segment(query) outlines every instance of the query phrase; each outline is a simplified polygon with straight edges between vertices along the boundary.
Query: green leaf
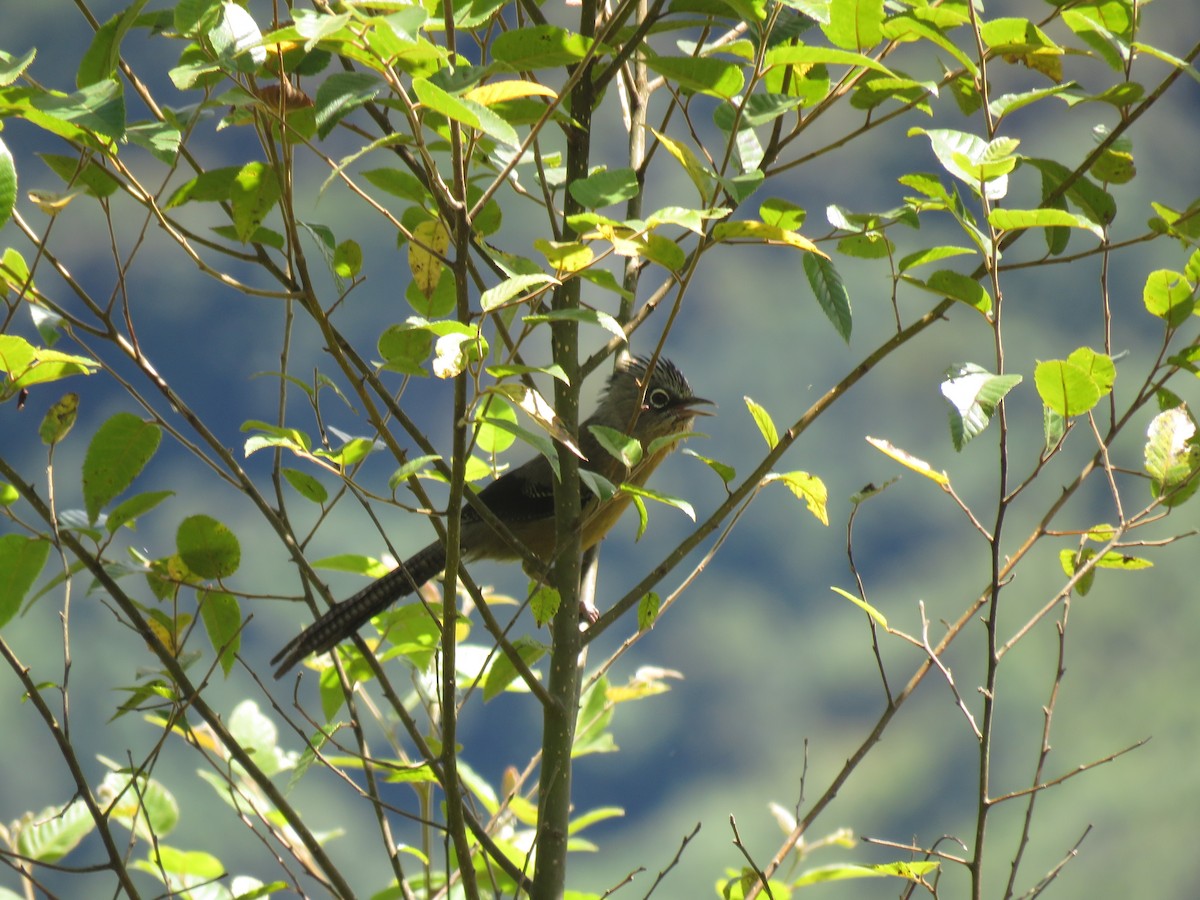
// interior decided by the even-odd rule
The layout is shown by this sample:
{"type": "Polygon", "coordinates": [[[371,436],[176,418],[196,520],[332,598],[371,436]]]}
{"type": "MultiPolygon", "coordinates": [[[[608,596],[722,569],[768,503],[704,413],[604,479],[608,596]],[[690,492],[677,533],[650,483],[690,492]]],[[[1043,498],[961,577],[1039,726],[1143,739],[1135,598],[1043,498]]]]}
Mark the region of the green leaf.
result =
{"type": "Polygon", "coordinates": [[[574,199],[588,209],[595,209],[623,202],[637,195],[640,189],[636,174],[632,169],[624,168],[596,172],[583,179],[578,179],[568,184],[568,189],[574,199]]]}
{"type": "Polygon", "coordinates": [[[1143,301],[1148,312],[1164,320],[1169,328],[1177,328],[1190,318],[1195,308],[1195,290],[1183,274],[1169,270],[1155,270],[1148,275],[1143,289],[1143,301]]]}
{"type": "Polygon", "coordinates": [[[136,0],[122,12],[114,16],[97,29],[88,48],[83,55],[76,76],[76,84],[80,89],[116,76],[120,54],[120,43],[148,0],[136,0]]]}
{"type": "MultiPolygon", "coordinates": [[[[742,129],[748,126],[752,128],[771,123],[782,116],[801,107],[804,101],[800,98],[783,94],[767,93],[755,92],[746,98],[741,114],[742,129]]],[[[720,110],[730,110],[729,106],[722,105],[714,113],[714,119],[720,110]]]]}
{"type": "Polygon", "coordinates": [[[736,471],[734,467],[720,461],[706,457],[690,449],[684,448],[683,453],[698,459],[714,471],[722,480],[726,484],[731,483],[736,477],[736,471]]]}
{"type": "MultiPolygon", "coordinates": [[[[246,239],[246,243],[260,244],[282,251],[286,243],[282,234],[269,228],[259,227],[246,239]]],[[[217,226],[212,229],[214,233],[229,240],[241,241],[237,231],[232,225],[217,226]]]]}
{"type": "Polygon", "coordinates": [[[639,245],[639,256],[661,266],[671,272],[680,272],[686,263],[686,255],[683,249],[674,241],[662,235],[656,234],[650,234],[639,245]]]}
{"type": "Polygon", "coordinates": [[[157,425],[145,421],[130,413],[117,413],[100,426],[89,444],[82,469],[82,488],[89,522],[94,523],[103,507],[127,489],[157,450],[161,439],[161,431],[157,425]]]}
{"type": "Polygon", "coordinates": [[[0,228],[11,218],[15,203],[18,181],[15,165],[11,152],[0,138],[0,228]]]}
{"type": "Polygon", "coordinates": [[[607,677],[600,676],[593,681],[585,691],[580,702],[577,717],[575,742],[572,751],[574,756],[600,752],[612,752],[616,747],[609,728],[613,717],[613,706],[608,699],[611,686],[607,677]]]}
{"type": "Polygon", "coordinates": [[[770,415],[764,407],[746,396],[744,401],[754,421],[767,444],[769,449],[773,449],[778,443],[778,433],[775,425],[770,415]]]}
{"type": "Polygon", "coordinates": [[[489,394],[482,400],[477,417],[476,444],[480,451],[489,455],[501,453],[510,447],[515,439],[514,435],[503,427],[497,426],[497,421],[502,421],[510,425],[515,425],[517,421],[516,413],[512,406],[503,398],[494,394],[489,394]]]}
{"type": "Polygon", "coordinates": [[[715,198],[716,173],[686,145],[675,141],[664,134],[652,128],[651,131],[659,142],[681,165],[697,190],[702,202],[709,203],[715,198]]]}
{"type": "Polygon", "coordinates": [[[833,0],[829,7],[829,21],[820,25],[831,44],[846,50],[859,51],[872,48],[883,40],[882,25],[884,18],[884,0],[833,0]]]}
{"type": "Polygon", "coordinates": [[[39,426],[39,434],[43,443],[52,446],[62,441],[70,431],[76,420],[79,402],[78,394],[68,392],[48,409],[39,426]]]}
{"type": "Polygon", "coordinates": [[[650,55],[645,60],[647,67],[688,91],[709,95],[728,100],[740,93],[745,83],[741,65],[710,57],[671,57],[650,55]]]}
{"type": "Polygon", "coordinates": [[[1027,91],[1015,94],[1004,94],[992,100],[989,104],[989,112],[997,122],[1005,116],[1048,97],[1054,96],[1070,90],[1078,86],[1073,82],[1067,82],[1048,88],[1027,91]]]}
{"type": "MultiPolygon", "coordinates": [[[[22,388],[41,383],[46,383],[79,374],[89,375],[99,364],[88,358],[35,347],[18,335],[0,334],[0,372],[9,373],[8,381],[0,380],[0,397],[10,396],[22,388]]],[[[5,253],[5,264],[9,263],[9,254],[5,253]]]]}
{"type": "Polygon", "coordinates": [[[1001,17],[984,22],[980,28],[980,35],[987,47],[1010,62],[1019,62],[1057,82],[1062,81],[1062,60],[1063,50],[1051,41],[1042,30],[1027,19],[1014,17],[1006,18],[1001,17]]]}
{"type": "Polygon", "coordinates": [[[530,598],[530,611],[534,615],[536,623],[540,626],[544,625],[551,621],[561,605],[561,596],[557,590],[545,584],[541,584],[530,598]]]}
{"type": "Polygon", "coordinates": [[[836,586],[832,586],[831,590],[853,603],[865,612],[873,620],[884,629],[888,629],[888,624],[884,615],[871,605],[864,600],[836,586]]]}
{"type": "Polygon", "coordinates": [[[661,599],[657,593],[651,591],[641,597],[638,604],[637,615],[638,631],[642,632],[653,626],[658,616],[661,605],[661,599]]]}
{"type": "Polygon", "coordinates": [[[969,255],[977,253],[974,249],[948,245],[927,248],[911,253],[902,258],[898,264],[898,271],[904,272],[910,269],[959,255],[969,255]]]}
{"type": "Polygon", "coordinates": [[[585,308],[556,310],[543,314],[529,315],[524,317],[525,323],[534,324],[569,320],[599,326],[623,341],[627,338],[619,322],[611,315],[600,310],[585,308]]]}
{"type": "Polygon", "coordinates": [[[1142,42],[1133,42],[1130,47],[1137,52],[1155,57],[1173,66],[1186,74],[1200,85],[1200,70],[1189,64],[1184,60],[1158,48],[1142,42]]]}
{"type": "Polygon", "coordinates": [[[1000,207],[993,209],[989,215],[989,223],[1001,231],[1012,231],[1035,227],[1049,228],[1054,227],[1071,227],[1087,230],[1098,238],[1104,240],[1104,230],[1096,223],[1080,215],[1074,214],[1062,209],[1048,208],[1019,210],[1000,207]]]}
{"type": "Polygon", "coordinates": [[[541,295],[549,286],[560,284],[558,280],[548,274],[537,273],[512,276],[494,287],[483,292],[480,299],[481,309],[485,312],[489,312],[507,303],[515,297],[522,294],[520,302],[525,302],[541,295]],[[536,287],[535,291],[529,290],[536,287]]]}
{"type": "Polygon", "coordinates": [[[1039,395],[1045,405],[1058,414],[1068,418],[1084,414],[1092,409],[1100,399],[1101,392],[1095,380],[1081,367],[1065,360],[1053,360],[1038,363],[1035,369],[1035,384],[1039,395]]]}
{"type": "Polygon", "coordinates": [[[17,852],[23,856],[45,863],[54,863],[61,859],[81,843],[95,827],[94,821],[85,803],[80,799],[61,807],[48,807],[36,812],[32,811],[26,813],[16,822],[9,826],[17,852]]]}
{"type": "Polygon", "coordinates": [[[490,422],[495,427],[508,431],[523,441],[547,459],[551,466],[556,480],[560,477],[560,471],[557,450],[553,441],[544,435],[531,431],[520,426],[503,420],[495,419],[490,422]]]}
{"type": "Polygon", "coordinates": [[[1004,396],[1023,379],[1020,375],[994,375],[981,367],[972,363],[959,363],[947,370],[945,379],[940,386],[941,392],[950,404],[950,427],[953,447],[960,452],[966,444],[986,428],[1004,396]]]}
{"type": "MultiPolygon", "coordinates": [[[[1077,551],[1069,549],[1061,550],[1059,555],[1060,565],[1067,576],[1072,578],[1090,562],[1095,556],[1095,549],[1085,548],[1077,551]]],[[[1092,566],[1077,579],[1074,586],[1075,592],[1080,596],[1087,596],[1094,582],[1096,568],[1092,566]]]]}
{"type": "Polygon", "coordinates": [[[182,851],[160,843],[157,847],[154,861],[141,864],[149,871],[159,874],[160,868],[169,875],[183,876],[187,882],[214,881],[225,875],[225,868],[219,859],[211,854],[200,851],[182,851]]]}
{"type": "Polygon", "coordinates": [[[0,629],[17,614],[26,595],[43,569],[50,549],[48,541],[38,538],[30,538],[16,534],[0,535],[0,629]]]}
{"type": "Polygon", "coordinates": [[[390,325],[381,335],[377,344],[377,348],[385,364],[383,369],[409,375],[426,376],[427,372],[422,365],[429,359],[435,336],[426,326],[416,324],[390,325]]]}
{"type": "Polygon", "coordinates": [[[1097,568],[1113,569],[1125,571],[1137,571],[1153,567],[1154,563],[1148,559],[1130,556],[1113,551],[1109,551],[1099,558],[1096,564],[1097,568]]]}
{"type": "MultiPolygon", "coordinates": [[[[1136,176],[1136,166],[1131,143],[1126,139],[1122,139],[1103,150],[1099,158],[1094,162],[1089,170],[1089,174],[1098,181],[1108,184],[1126,184],[1136,176]]],[[[1097,125],[1095,139],[1100,140],[1107,136],[1107,131],[1097,125]]]]}
{"type": "Polygon", "coordinates": [[[342,572],[361,575],[374,579],[379,578],[391,571],[389,567],[375,558],[358,554],[337,554],[332,556],[320,558],[312,562],[314,569],[318,569],[342,572]]]}
{"type": "Polygon", "coordinates": [[[864,878],[899,877],[911,881],[917,881],[938,868],[941,863],[932,862],[901,862],[872,865],[846,864],[835,864],[809,869],[790,884],[794,887],[800,887],[825,882],[864,878]]]}
{"type": "Polygon", "coordinates": [[[221,579],[233,574],[240,564],[240,544],[231,530],[222,523],[206,515],[198,514],[189,517],[180,524],[176,536],[177,553],[190,570],[205,579],[221,579]]]}
{"type": "Polygon", "coordinates": [[[629,436],[617,429],[602,425],[593,424],[588,426],[590,432],[607,452],[622,463],[627,469],[631,469],[643,459],[643,448],[638,440],[629,436]]]}
{"type": "Polygon", "coordinates": [[[692,521],[696,521],[694,508],[687,501],[647,488],[625,483],[620,486],[621,492],[628,494],[635,498],[650,499],[678,509],[692,521]]]}
{"type": "Polygon", "coordinates": [[[1065,433],[1066,422],[1064,417],[1047,406],[1043,406],[1044,453],[1049,453],[1059,444],[1065,433]]]}
{"type": "Polygon", "coordinates": [[[325,503],[328,498],[328,492],[318,479],[307,473],[293,468],[283,467],[281,472],[290,485],[302,496],[314,503],[320,505],[325,503]]]}
{"type": "Polygon", "coordinates": [[[105,524],[106,530],[111,534],[121,527],[128,524],[132,528],[137,519],[148,512],[169,497],[174,496],[175,492],[168,490],[138,493],[119,503],[107,516],[105,524]]]}
{"type": "Polygon", "coordinates": [[[199,595],[200,599],[200,616],[213,649],[218,653],[221,666],[226,676],[230,673],[236,661],[236,655],[240,648],[240,631],[242,623],[238,602],[232,594],[216,591],[201,591],[199,595]]]}
{"type": "Polygon", "coordinates": [[[601,503],[605,502],[616,494],[617,488],[612,482],[595,472],[581,467],[579,471],[579,477],[585,489],[598,498],[601,503]]]}
{"type": "MultiPolygon", "coordinates": [[[[912,12],[888,17],[882,25],[882,32],[885,39],[901,42],[914,42],[924,39],[934,44],[949,54],[973,77],[978,73],[978,65],[945,34],[945,29],[954,27],[958,22],[942,24],[926,20],[926,16],[935,11],[934,7],[915,8],[912,12]]],[[[945,11],[949,7],[943,6],[940,11],[945,11]]]]}
{"type": "Polygon", "coordinates": [[[373,100],[386,87],[375,74],[367,72],[337,72],[328,76],[318,88],[315,103],[315,118],[318,136],[323,139],[327,137],[340,120],[353,110],[373,100]]]}
{"type": "Polygon", "coordinates": [[[247,164],[240,169],[231,183],[229,200],[232,207],[235,232],[240,240],[247,242],[262,223],[268,213],[274,206],[281,196],[281,186],[273,168],[262,162],[254,161],[247,164]]]}
{"type": "Polygon", "coordinates": [[[121,84],[114,79],[106,79],[67,95],[51,91],[35,94],[30,100],[31,106],[42,116],[27,112],[26,118],[64,137],[78,136],[90,146],[98,144],[92,134],[104,139],[98,146],[105,146],[110,141],[118,141],[124,138],[126,113],[121,84]],[[56,122],[69,127],[55,127],[56,122]]]}
{"type": "MultiPolygon", "coordinates": [[[[518,671],[506,652],[499,652],[487,674],[483,689],[483,698],[486,703],[504,691],[518,677],[518,671]]],[[[511,643],[520,658],[529,668],[549,651],[545,645],[526,636],[520,636],[511,643]]]]}
{"type": "Polygon", "coordinates": [[[1115,381],[1116,373],[1115,365],[1112,357],[1097,352],[1085,347],[1081,347],[1069,354],[1067,361],[1077,366],[1089,375],[1097,385],[1102,396],[1109,393],[1115,381]]]}
{"type": "Polygon", "coordinates": [[[1193,476],[1200,463],[1200,450],[1195,443],[1196,425],[1186,407],[1180,406],[1159,412],[1148,428],[1144,454],[1146,470],[1152,479],[1152,494],[1156,497],[1167,497],[1166,506],[1176,506],[1192,495],[1200,481],[1193,476]]]}
{"type": "Polygon", "coordinates": [[[981,283],[968,276],[952,270],[937,270],[923,283],[911,278],[905,278],[909,283],[922,287],[936,294],[963,302],[986,316],[992,311],[992,299],[981,283]]]}
{"type": "Polygon", "coordinates": [[[440,455],[433,454],[419,456],[409,460],[397,469],[389,478],[388,484],[391,491],[396,491],[399,486],[413,476],[420,477],[423,469],[432,462],[441,459],[440,455]]]}
{"type": "Polygon", "coordinates": [[[827,511],[828,491],[822,480],[818,477],[802,471],[795,471],[784,473],[771,473],[764,477],[762,484],[777,481],[781,482],[807,505],[808,511],[824,525],[828,526],[828,515],[827,511]]]}
{"type": "Polygon", "coordinates": [[[188,202],[215,202],[226,201],[230,199],[233,184],[241,170],[237,167],[225,167],[206,171],[180,186],[169,198],[164,208],[168,210],[188,202]]]}
{"type": "Polygon", "coordinates": [[[300,454],[308,454],[311,449],[311,440],[308,435],[301,431],[256,420],[248,420],[240,426],[240,431],[261,431],[265,433],[253,436],[245,441],[244,451],[247,457],[260,449],[279,446],[300,454]]]}
{"type": "Polygon", "coordinates": [[[1002,149],[1004,145],[991,145],[982,138],[968,133],[946,129],[926,129],[913,127],[908,132],[908,136],[924,135],[928,138],[935,156],[946,171],[970,187],[978,195],[982,180],[984,195],[991,200],[1001,199],[1007,194],[1008,178],[1001,172],[991,173],[988,164],[998,149],[1002,149]]]}
{"type": "Polygon", "coordinates": [[[805,274],[819,304],[837,332],[845,342],[849,343],[852,326],[852,315],[849,294],[832,260],[813,254],[804,254],[802,261],[805,274]]]}
{"type": "Polygon", "coordinates": [[[150,121],[131,125],[127,129],[127,139],[132,143],[148,151],[161,163],[168,166],[174,165],[182,139],[182,134],[179,128],[166,122],[150,121]]]}
{"type": "Polygon", "coordinates": [[[333,271],[338,278],[352,278],[358,275],[361,270],[363,259],[361,247],[356,241],[348,239],[338,244],[335,250],[333,260],[333,271]]]}
{"type": "Polygon", "coordinates": [[[552,25],[541,25],[533,27],[509,30],[497,35],[491,46],[492,56],[495,62],[505,64],[513,70],[527,71],[571,65],[583,60],[594,43],[591,39],[552,25]]]}
{"type": "Polygon", "coordinates": [[[552,241],[542,238],[536,238],[534,242],[534,247],[544,254],[547,260],[559,274],[579,271],[591,264],[595,255],[591,247],[579,241],[552,241]]]}
{"type": "MultiPolygon", "coordinates": [[[[1087,219],[1105,226],[1112,222],[1116,214],[1116,203],[1112,196],[1085,176],[1074,177],[1071,185],[1066,192],[1066,197],[1082,210],[1087,219]]],[[[1046,184],[1043,189],[1043,197],[1073,175],[1070,169],[1054,160],[1026,157],[1025,162],[1034,166],[1040,171],[1046,184]]]]}
{"type": "Polygon", "coordinates": [[[1123,72],[1125,63],[1130,53],[1127,40],[1130,35],[1131,18],[1125,4],[1116,0],[1084,5],[1077,8],[1062,9],[1062,20],[1075,34],[1092,48],[1114,71],[1123,72]]]}
{"type": "Polygon", "coordinates": [[[286,768],[290,767],[287,754],[280,749],[278,741],[278,730],[271,718],[263,714],[258,704],[252,700],[241,700],[233,710],[228,719],[228,730],[238,745],[250,753],[258,766],[269,776],[274,775],[286,768]]]}
{"type": "Polygon", "coordinates": [[[0,86],[7,86],[13,84],[25,71],[32,63],[36,57],[36,48],[32,48],[22,57],[18,59],[7,53],[0,51],[0,86]]]}
{"type": "Polygon", "coordinates": [[[331,451],[320,449],[314,451],[313,455],[322,458],[327,459],[343,469],[356,465],[366,458],[376,445],[374,440],[367,438],[350,438],[335,450],[331,451]]]}
{"type": "Polygon", "coordinates": [[[499,364],[486,367],[487,374],[498,380],[514,376],[520,376],[532,374],[543,374],[554,378],[565,384],[570,383],[561,367],[557,365],[544,366],[534,366],[514,364],[499,364]]]}
{"type": "Polygon", "coordinates": [[[769,49],[764,60],[764,68],[769,69],[776,66],[810,66],[820,64],[845,65],[870,69],[895,78],[895,73],[869,56],[844,50],[815,46],[782,44],[769,49]]]}
{"type": "Polygon", "coordinates": [[[805,209],[785,199],[772,197],[764,201],[759,207],[759,217],[765,224],[789,231],[797,231],[802,227],[806,217],[805,209]]]}
{"type": "Polygon", "coordinates": [[[396,168],[383,168],[364,171],[361,175],[373,185],[387,192],[420,205],[431,202],[431,196],[419,179],[409,173],[396,168]]]}
{"type": "Polygon", "coordinates": [[[426,79],[414,78],[412,83],[414,91],[424,107],[441,114],[468,127],[482,132],[515,149],[520,146],[520,139],[511,125],[488,107],[464,97],[455,96],[426,79]]]}
{"type": "Polygon", "coordinates": [[[875,259],[890,258],[894,253],[895,248],[893,243],[884,235],[880,231],[852,234],[839,239],[837,246],[838,252],[853,258],[866,259],[875,259]]]}

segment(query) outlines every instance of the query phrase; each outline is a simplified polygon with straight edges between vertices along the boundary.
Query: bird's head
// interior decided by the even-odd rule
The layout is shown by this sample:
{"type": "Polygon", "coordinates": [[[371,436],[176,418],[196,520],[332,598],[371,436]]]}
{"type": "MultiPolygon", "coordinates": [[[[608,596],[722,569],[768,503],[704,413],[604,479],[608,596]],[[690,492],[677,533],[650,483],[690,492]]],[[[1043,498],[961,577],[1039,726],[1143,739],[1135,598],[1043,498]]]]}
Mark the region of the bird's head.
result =
{"type": "Polygon", "coordinates": [[[652,366],[648,357],[630,357],[620,361],[609,381],[602,407],[612,414],[612,421],[620,423],[614,426],[628,431],[645,446],[656,439],[692,429],[696,416],[712,414],[701,407],[714,405],[712,401],[696,396],[682,372],[669,360],[660,357],[652,366]]]}

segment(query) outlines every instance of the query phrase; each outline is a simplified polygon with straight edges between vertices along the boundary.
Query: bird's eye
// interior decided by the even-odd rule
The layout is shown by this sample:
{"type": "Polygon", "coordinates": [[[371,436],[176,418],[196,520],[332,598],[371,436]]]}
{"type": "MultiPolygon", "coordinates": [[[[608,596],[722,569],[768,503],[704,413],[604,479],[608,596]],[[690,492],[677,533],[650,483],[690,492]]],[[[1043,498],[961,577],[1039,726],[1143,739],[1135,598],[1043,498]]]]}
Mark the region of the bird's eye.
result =
{"type": "Polygon", "coordinates": [[[661,410],[667,406],[670,400],[670,395],[668,391],[662,388],[656,388],[647,393],[647,401],[650,407],[657,410],[661,410]]]}

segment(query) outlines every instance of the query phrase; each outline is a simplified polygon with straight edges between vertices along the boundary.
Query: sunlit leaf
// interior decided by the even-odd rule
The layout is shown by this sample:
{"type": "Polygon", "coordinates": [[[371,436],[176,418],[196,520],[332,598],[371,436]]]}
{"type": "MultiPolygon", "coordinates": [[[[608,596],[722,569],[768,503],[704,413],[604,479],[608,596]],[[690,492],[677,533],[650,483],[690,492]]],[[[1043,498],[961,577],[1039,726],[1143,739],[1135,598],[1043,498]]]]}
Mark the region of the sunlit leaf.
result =
{"type": "Polygon", "coordinates": [[[885,616],[874,607],[855,595],[835,586],[831,586],[831,590],[840,595],[854,604],[867,613],[867,615],[885,630],[889,627],[885,616]]]}
{"type": "Polygon", "coordinates": [[[775,425],[770,415],[765,408],[746,395],[744,401],[754,421],[767,444],[769,449],[774,449],[778,441],[778,433],[775,425]]]}
{"type": "Polygon", "coordinates": [[[943,486],[949,485],[949,477],[944,471],[940,472],[933,470],[929,463],[904,451],[888,441],[867,436],[866,440],[874,447],[906,467],[943,486]]]}
{"type": "Polygon", "coordinates": [[[1065,360],[1051,360],[1038,363],[1035,369],[1035,385],[1044,404],[1058,414],[1068,418],[1084,414],[1093,408],[1101,396],[1101,391],[1096,381],[1082,367],[1065,360]]]}
{"type": "Polygon", "coordinates": [[[985,429],[1001,401],[1010,390],[1022,381],[1022,377],[1016,374],[997,376],[972,363],[961,363],[951,367],[940,387],[941,392],[951,405],[950,418],[951,437],[955,449],[961,451],[965,444],[985,429]]]}

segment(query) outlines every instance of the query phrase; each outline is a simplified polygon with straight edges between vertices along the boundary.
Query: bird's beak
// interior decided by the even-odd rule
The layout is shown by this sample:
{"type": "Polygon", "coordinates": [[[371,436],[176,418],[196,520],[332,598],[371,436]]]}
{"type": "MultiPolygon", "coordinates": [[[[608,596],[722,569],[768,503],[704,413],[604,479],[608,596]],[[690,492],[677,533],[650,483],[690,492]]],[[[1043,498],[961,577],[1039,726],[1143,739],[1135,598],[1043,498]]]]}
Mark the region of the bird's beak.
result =
{"type": "Polygon", "coordinates": [[[697,408],[699,406],[706,405],[716,407],[715,402],[701,397],[691,397],[681,400],[676,404],[678,408],[684,409],[694,416],[710,416],[715,415],[715,412],[697,408]]]}

